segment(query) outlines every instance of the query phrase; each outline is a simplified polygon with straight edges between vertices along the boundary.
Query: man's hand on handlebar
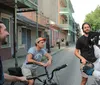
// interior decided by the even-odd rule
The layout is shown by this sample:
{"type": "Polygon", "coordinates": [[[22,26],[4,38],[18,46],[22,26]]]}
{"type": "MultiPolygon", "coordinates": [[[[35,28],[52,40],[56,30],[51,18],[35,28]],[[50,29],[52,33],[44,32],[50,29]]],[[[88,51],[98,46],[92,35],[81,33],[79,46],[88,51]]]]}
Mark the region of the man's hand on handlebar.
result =
{"type": "Polygon", "coordinates": [[[81,61],[83,65],[85,65],[87,61],[85,58],[82,58],[81,61]]]}
{"type": "Polygon", "coordinates": [[[40,65],[46,67],[46,63],[40,62],[40,65]]]}
{"type": "MultiPolygon", "coordinates": [[[[45,63],[43,62],[37,62],[37,64],[35,62],[34,64],[45,67],[50,66],[51,65],[51,61],[50,60],[45,63]]],[[[33,64],[32,62],[28,62],[27,64],[33,64]]]]}
{"type": "Polygon", "coordinates": [[[41,65],[45,67],[50,66],[51,65],[51,61],[47,61],[46,63],[40,62],[40,66],[41,65]]]}
{"type": "Polygon", "coordinates": [[[47,61],[46,66],[50,66],[51,65],[51,61],[49,61],[51,60],[47,61]]]}

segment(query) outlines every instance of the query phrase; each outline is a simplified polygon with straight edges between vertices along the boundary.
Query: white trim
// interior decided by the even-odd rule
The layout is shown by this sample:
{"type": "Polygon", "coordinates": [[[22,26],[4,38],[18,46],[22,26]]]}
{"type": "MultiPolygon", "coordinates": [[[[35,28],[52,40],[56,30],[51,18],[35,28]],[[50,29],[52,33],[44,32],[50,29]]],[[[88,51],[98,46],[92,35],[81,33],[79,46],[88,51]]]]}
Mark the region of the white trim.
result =
{"type": "Polygon", "coordinates": [[[61,14],[68,13],[70,12],[64,11],[60,11],[59,13],[61,14]]]}

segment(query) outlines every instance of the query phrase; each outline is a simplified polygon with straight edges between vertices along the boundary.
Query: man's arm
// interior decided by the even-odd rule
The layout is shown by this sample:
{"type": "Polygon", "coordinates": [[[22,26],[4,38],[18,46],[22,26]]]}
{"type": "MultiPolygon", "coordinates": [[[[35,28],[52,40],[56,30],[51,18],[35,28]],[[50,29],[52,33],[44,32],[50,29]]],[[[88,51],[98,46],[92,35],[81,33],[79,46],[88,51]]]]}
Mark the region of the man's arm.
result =
{"type": "Polygon", "coordinates": [[[80,49],[75,49],[74,53],[76,56],[77,57],[81,60],[82,64],[86,64],[86,59],[82,56],[80,55],[79,50],[80,49]]]}
{"type": "Polygon", "coordinates": [[[38,65],[45,66],[45,63],[36,61],[37,60],[32,59],[32,55],[33,56],[30,52],[27,56],[27,62],[30,62],[38,65]]]}
{"type": "Polygon", "coordinates": [[[6,73],[4,73],[4,79],[10,81],[27,81],[25,77],[22,77],[12,76],[6,73]]]}
{"type": "Polygon", "coordinates": [[[47,60],[46,66],[47,66],[51,65],[52,61],[52,56],[48,53],[47,53],[43,56],[47,57],[48,61],[47,60]]]}

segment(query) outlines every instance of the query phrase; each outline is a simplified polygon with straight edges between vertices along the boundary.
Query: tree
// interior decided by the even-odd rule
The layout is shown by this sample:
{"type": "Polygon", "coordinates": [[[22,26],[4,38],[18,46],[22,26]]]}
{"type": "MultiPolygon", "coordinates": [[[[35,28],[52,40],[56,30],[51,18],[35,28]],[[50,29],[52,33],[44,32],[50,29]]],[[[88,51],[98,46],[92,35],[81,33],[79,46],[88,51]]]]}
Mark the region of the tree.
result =
{"type": "Polygon", "coordinates": [[[100,6],[98,5],[96,9],[90,13],[86,15],[85,20],[83,21],[90,23],[92,27],[93,32],[94,31],[96,31],[100,30],[100,6]]]}

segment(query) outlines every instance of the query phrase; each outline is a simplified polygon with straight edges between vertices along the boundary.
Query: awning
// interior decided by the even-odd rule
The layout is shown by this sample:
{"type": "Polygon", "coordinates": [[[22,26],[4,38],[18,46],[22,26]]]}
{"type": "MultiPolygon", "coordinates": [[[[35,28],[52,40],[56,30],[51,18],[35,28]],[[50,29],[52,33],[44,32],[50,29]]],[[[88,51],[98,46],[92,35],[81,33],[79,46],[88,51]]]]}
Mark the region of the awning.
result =
{"type": "MultiPolygon", "coordinates": [[[[35,27],[36,26],[36,22],[33,21],[21,15],[17,15],[17,20],[22,21],[20,22],[25,22],[23,23],[29,26],[34,26],[35,27]]],[[[17,22],[20,24],[22,23],[17,22]]]]}
{"type": "MultiPolygon", "coordinates": [[[[28,26],[35,27],[36,29],[36,25],[37,23],[29,19],[24,16],[18,14],[17,16],[17,20],[22,21],[17,23],[20,25],[24,25],[24,24],[28,26]],[[22,22],[23,22],[23,23],[22,24],[22,22]]],[[[38,28],[39,28],[43,29],[48,28],[40,24],[38,24],[38,28]]]]}
{"type": "MultiPolygon", "coordinates": [[[[37,10],[37,0],[32,1],[34,0],[17,0],[17,5],[18,9],[25,8],[32,8],[32,10],[37,10]]],[[[0,0],[0,3],[10,7],[13,8],[15,7],[15,0],[0,0]]]]}

